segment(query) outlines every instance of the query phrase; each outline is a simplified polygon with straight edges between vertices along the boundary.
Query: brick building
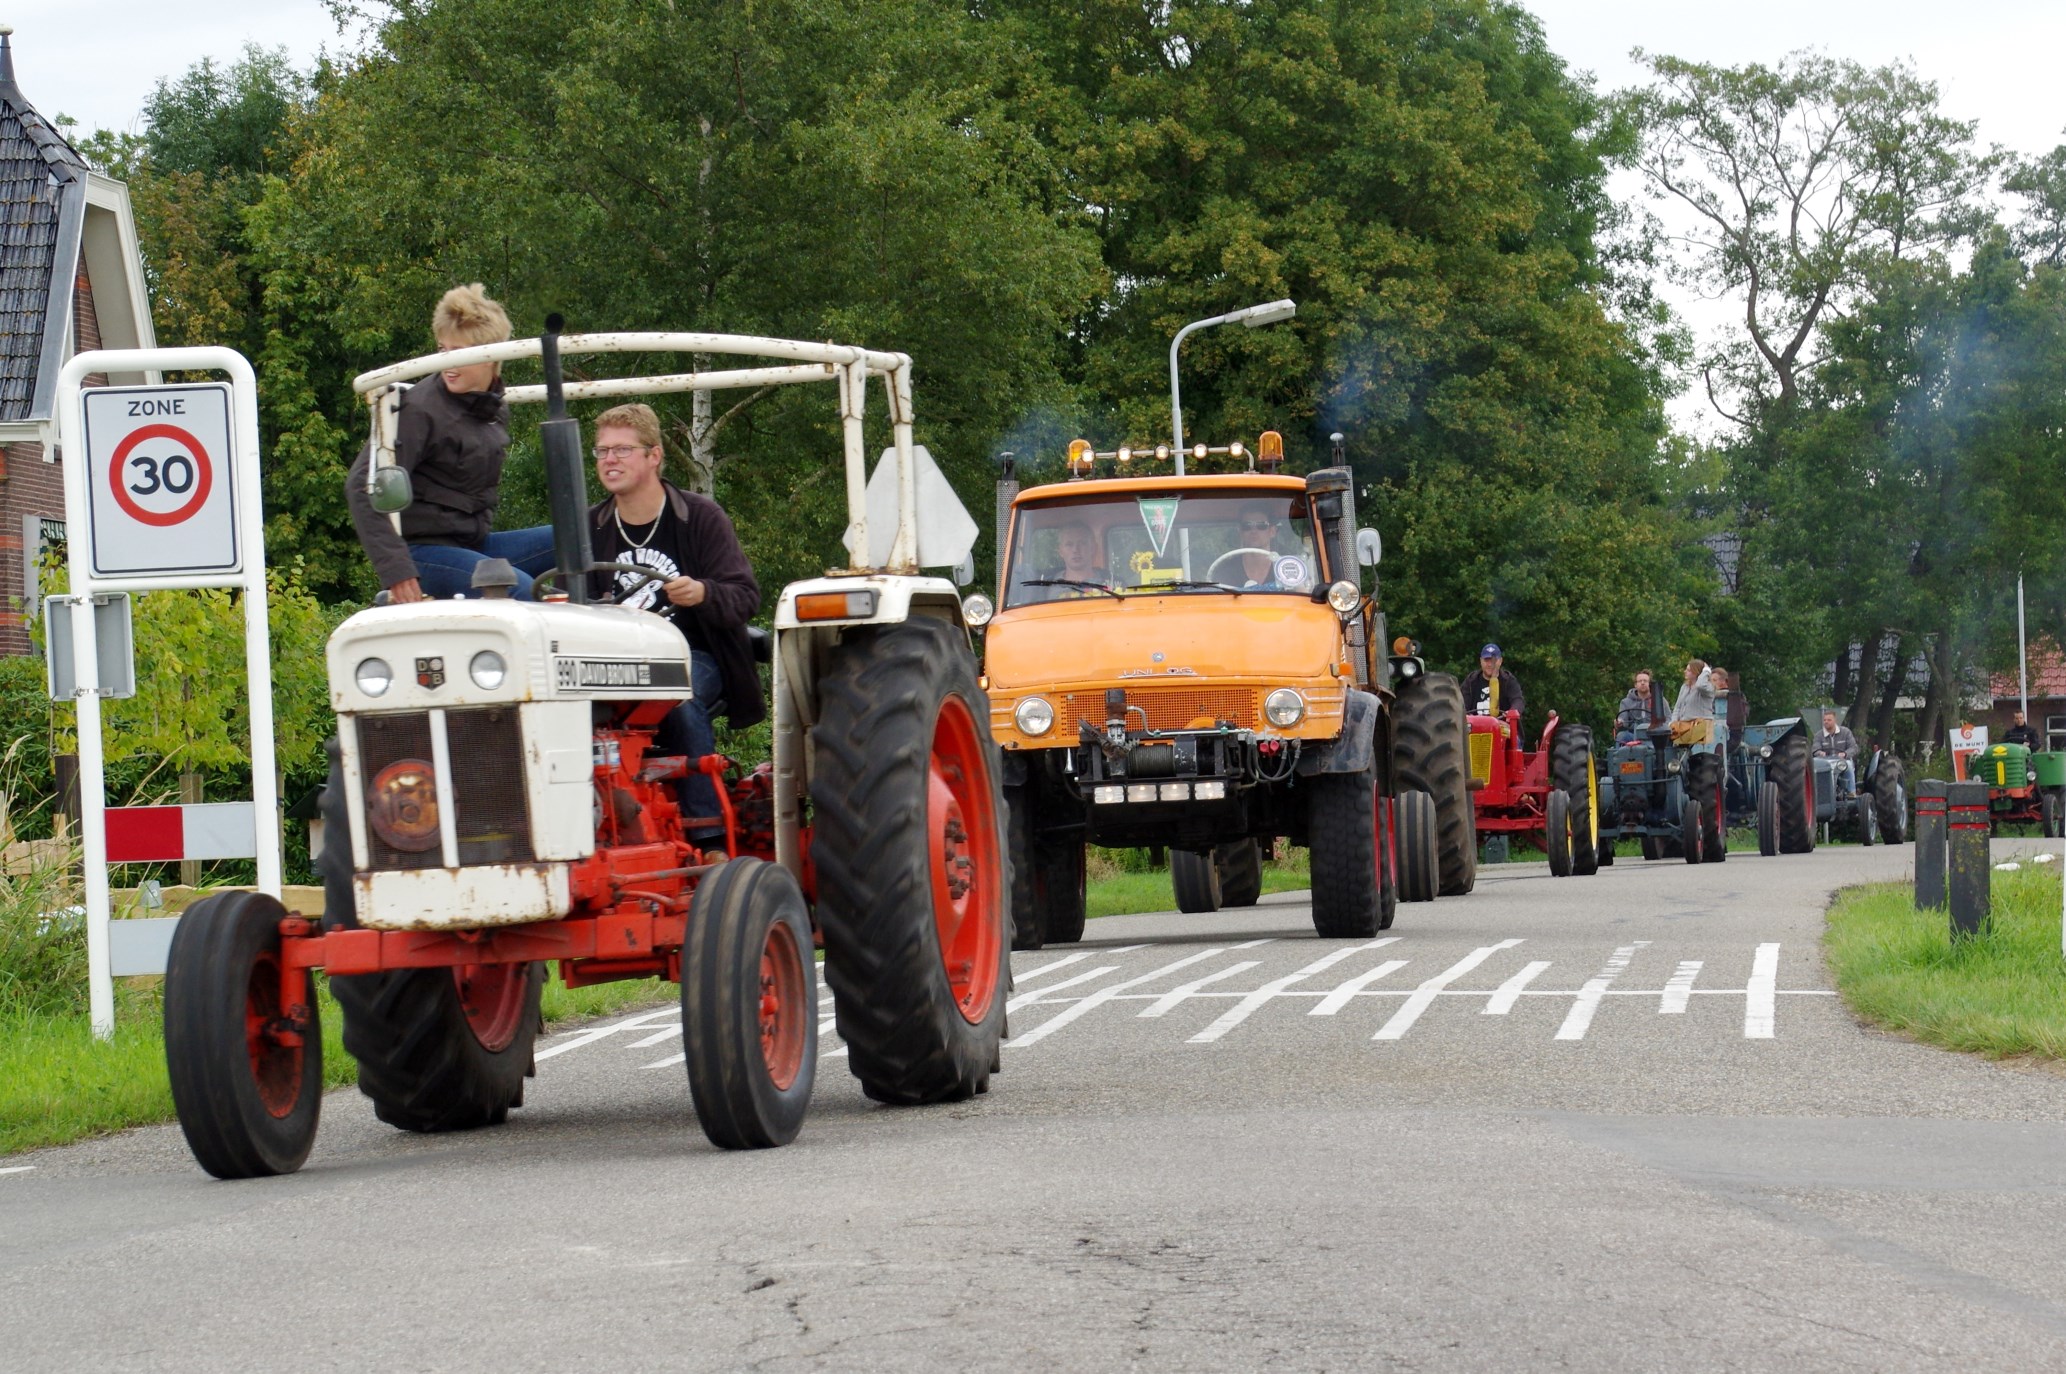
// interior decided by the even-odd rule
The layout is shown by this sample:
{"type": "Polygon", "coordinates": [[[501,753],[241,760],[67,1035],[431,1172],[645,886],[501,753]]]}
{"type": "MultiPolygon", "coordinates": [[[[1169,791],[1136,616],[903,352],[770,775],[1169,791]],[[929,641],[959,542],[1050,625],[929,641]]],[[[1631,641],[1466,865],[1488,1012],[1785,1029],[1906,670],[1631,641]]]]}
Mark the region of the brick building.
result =
{"type": "MultiPolygon", "coordinates": [[[[2066,749],[2066,659],[2053,644],[2039,639],[2028,646],[2028,723],[2036,730],[2048,749],[2066,749]]],[[[2000,741],[2020,703],[2018,674],[2012,671],[1994,675],[1990,683],[1990,709],[1974,719],[1989,726],[1991,740],[2000,741]]]]}
{"type": "MultiPolygon", "coordinates": [[[[65,507],[54,403],[59,371],[78,351],[156,346],[128,192],[121,183],[95,173],[28,101],[17,83],[9,30],[0,25],[0,654],[24,654],[32,649],[27,622],[37,611],[36,560],[40,549],[63,538],[65,507]]],[[[89,381],[157,382],[156,374],[128,374],[89,381]]]]}

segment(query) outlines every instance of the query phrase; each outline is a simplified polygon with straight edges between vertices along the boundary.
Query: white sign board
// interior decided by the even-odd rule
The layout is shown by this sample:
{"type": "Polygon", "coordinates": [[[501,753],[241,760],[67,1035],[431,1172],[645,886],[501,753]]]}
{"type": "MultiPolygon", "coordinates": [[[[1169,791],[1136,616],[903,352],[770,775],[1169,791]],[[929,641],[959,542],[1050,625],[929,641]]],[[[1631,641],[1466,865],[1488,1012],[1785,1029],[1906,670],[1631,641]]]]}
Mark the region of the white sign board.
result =
{"type": "Polygon", "coordinates": [[[82,395],[83,450],[90,491],[88,542],[93,575],[104,578],[186,577],[236,573],[243,567],[231,389],[225,382],[146,387],[88,388],[82,395]]]}
{"type": "Polygon", "coordinates": [[[1952,730],[1949,737],[1950,749],[1954,752],[1974,752],[1983,751],[1989,746],[1989,736],[1988,727],[1984,725],[1962,724],[1952,730]]]}
{"type": "MultiPolygon", "coordinates": [[[[968,556],[980,531],[949,482],[923,445],[913,445],[916,501],[917,563],[922,568],[952,568],[968,556]]],[[[869,537],[868,566],[886,567],[896,531],[900,503],[895,449],[885,450],[867,485],[865,510],[869,537]]],[[[843,538],[851,555],[860,557],[851,525],[843,538]]]]}

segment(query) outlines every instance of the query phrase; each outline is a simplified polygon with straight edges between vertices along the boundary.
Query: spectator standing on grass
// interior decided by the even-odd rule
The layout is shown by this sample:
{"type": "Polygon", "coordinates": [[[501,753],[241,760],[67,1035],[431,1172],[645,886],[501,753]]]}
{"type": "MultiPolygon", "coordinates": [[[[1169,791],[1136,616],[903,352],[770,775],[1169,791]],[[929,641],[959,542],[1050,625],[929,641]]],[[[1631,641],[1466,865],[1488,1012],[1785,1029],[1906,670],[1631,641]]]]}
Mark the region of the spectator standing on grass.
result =
{"type": "MultiPolygon", "coordinates": [[[[375,510],[365,486],[373,447],[368,443],[350,469],[345,490],[354,528],[392,602],[407,603],[468,592],[474,567],[487,558],[507,559],[516,571],[515,597],[529,598],[534,577],[555,564],[550,526],[495,532],[492,528],[509,441],[508,414],[499,362],[481,362],[446,369],[412,386],[399,401],[394,462],[410,475],[413,501],[399,516],[399,532],[389,516],[375,510]]],[[[512,330],[506,311],[476,283],[448,290],[433,311],[432,331],[440,353],[509,340],[512,330]]]]}

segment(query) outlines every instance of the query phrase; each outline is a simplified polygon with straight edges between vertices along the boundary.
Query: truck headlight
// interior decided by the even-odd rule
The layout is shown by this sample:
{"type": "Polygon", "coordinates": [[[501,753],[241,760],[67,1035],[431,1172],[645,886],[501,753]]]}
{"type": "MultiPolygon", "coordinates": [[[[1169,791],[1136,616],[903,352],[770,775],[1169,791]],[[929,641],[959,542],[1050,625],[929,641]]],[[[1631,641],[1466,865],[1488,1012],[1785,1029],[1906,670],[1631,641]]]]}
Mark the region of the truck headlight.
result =
{"type": "Polygon", "coordinates": [[[1294,688],[1278,688],[1269,693],[1264,702],[1264,715],[1270,723],[1280,728],[1295,726],[1305,717],[1307,708],[1304,698],[1294,688]]]}
{"type": "Polygon", "coordinates": [[[439,815],[433,765],[420,759],[403,759],[389,765],[377,774],[367,792],[367,820],[377,835],[393,848],[408,852],[424,852],[439,844],[439,815]]]}
{"type": "Polygon", "coordinates": [[[507,674],[506,663],[500,654],[492,650],[483,650],[474,655],[469,665],[469,674],[476,685],[485,690],[495,690],[503,684],[507,674]]]}
{"type": "Polygon", "coordinates": [[[1360,592],[1355,583],[1343,580],[1334,582],[1328,589],[1326,596],[1329,605],[1343,620],[1352,617],[1361,606],[1360,592]]]}
{"type": "Polygon", "coordinates": [[[978,592],[965,597],[962,604],[965,620],[969,626],[979,628],[985,625],[993,618],[995,611],[994,605],[988,595],[978,592]]]}
{"type": "Polygon", "coordinates": [[[1014,709],[1014,720],[1017,727],[1024,734],[1034,737],[1043,736],[1051,730],[1055,717],[1052,705],[1045,699],[1035,696],[1022,699],[1014,709]]]}
{"type": "Polygon", "coordinates": [[[376,697],[385,693],[393,682],[393,671],[383,659],[371,657],[362,661],[354,670],[354,680],[359,689],[367,695],[376,697]]]}

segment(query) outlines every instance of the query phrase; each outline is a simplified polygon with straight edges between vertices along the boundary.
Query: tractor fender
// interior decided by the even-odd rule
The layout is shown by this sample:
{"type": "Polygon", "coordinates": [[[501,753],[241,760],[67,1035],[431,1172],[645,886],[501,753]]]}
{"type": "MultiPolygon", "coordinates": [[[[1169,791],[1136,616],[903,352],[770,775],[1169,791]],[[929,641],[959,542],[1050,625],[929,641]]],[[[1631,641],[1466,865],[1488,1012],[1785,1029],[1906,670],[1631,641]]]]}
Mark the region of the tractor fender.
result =
{"type": "Polygon", "coordinates": [[[1342,731],[1333,741],[1305,743],[1296,767],[1297,776],[1307,776],[1334,773],[1356,773],[1372,767],[1375,756],[1375,737],[1383,705],[1374,693],[1353,689],[1347,692],[1344,703],[1342,731]]]}

